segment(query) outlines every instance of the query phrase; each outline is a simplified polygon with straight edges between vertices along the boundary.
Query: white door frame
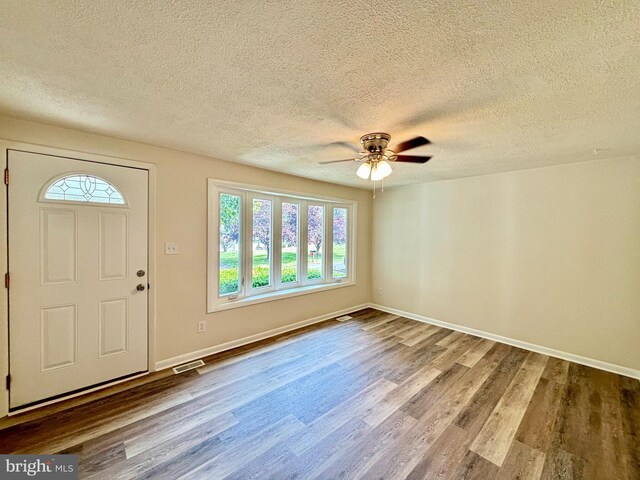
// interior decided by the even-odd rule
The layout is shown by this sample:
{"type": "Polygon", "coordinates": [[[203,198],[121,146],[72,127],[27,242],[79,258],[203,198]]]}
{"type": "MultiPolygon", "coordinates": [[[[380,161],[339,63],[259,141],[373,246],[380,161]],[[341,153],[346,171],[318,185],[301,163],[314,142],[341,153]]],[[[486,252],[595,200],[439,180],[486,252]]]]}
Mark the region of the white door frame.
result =
{"type": "MultiPolygon", "coordinates": [[[[156,226],[156,165],[152,163],[62,149],[39,145],[0,139],[1,166],[0,170],[4,171],[7,165],[9,150],[17,150],[34,153],[80,160],[98,162],[117,166],[134,167],[148,171],[149,180],[148,223],[148,281],[150,285],[148,293],[148,372],[155,371],[156,355],[156,226]]],[[[8,290],[3,288],[4,292],[0,294],[0,418],[9,414],[9,392],[5,387],[5,379],[9,371],[9,341],[8,290]]],[[[7,259],[8,261],[7,201],[6,188],[0,194],[0,277],[8,271],[7,259]]],[[[112,382],[98,388],[104,388],[118,382],[112,382]]],[[[54,401],[60,401],[69,397],[62,397],[54,401]]],[[[42,406],[52,402],[46,402],[37,406],[42,406]]]]}

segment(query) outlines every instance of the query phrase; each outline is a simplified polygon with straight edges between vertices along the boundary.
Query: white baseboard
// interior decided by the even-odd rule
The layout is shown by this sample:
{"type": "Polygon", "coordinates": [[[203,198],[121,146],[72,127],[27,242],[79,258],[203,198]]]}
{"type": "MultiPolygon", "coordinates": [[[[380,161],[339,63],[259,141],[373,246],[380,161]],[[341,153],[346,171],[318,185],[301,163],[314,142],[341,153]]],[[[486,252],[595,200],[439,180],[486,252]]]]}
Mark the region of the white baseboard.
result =
{"type": "Polygon", "coordinates": [[[354,306],[256,334],[239,339],[156,362],[155,369],[160,370],[168,368],[224,351],[272,337],[293,330],[317,323],[365,308],[372,308],[418,321],[461,332],[550,356],[595,368],[626,376],[640,380],[640,371],[626,367],[561,351],[551,348],[498,335],[451,323],[438,320],[413,313],[373,303],[368,303],[354,306]]]}
{"type": "Polygon", "coordinates": [[[155,369],[160,370],[168,368],[224,351],[239,347],[297,329],[313,324],[330,319],[368,307],[370,304],[361,304],[298,322],[228,342],[177,356],[155,362],[155,369]]]}
{"type": "Polygon", "coordinates": [[[607,371],[640,380],[640,371],[626,367],[557,350],[547,347],[526,342],[454,324],[378,304],[371,303],[366,306],[385,312],[445,328],[458,331],[479,337],[495,341],[538,353],[558,358],[572,362],[607,371]]]}

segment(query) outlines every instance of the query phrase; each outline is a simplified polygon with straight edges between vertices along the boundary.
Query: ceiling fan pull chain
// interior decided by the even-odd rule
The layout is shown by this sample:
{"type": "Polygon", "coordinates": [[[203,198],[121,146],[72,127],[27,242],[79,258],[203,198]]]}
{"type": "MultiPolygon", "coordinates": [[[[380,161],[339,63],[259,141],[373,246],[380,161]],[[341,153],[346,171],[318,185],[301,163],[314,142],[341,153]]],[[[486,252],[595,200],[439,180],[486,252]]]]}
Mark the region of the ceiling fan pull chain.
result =
{"type": "Polygon", "coordinates": [[[373,198],[374,200],[376,197],[376,182],[374,179],[374,181],[373,198]]]}

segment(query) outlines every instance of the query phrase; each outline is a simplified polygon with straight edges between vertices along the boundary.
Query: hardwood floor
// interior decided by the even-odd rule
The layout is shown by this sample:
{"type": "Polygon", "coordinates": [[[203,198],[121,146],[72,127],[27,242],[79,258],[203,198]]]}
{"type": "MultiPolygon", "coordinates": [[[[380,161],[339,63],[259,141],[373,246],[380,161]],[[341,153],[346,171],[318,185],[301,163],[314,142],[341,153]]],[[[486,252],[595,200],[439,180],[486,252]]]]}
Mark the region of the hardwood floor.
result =
{"type": "Polygon", "coordinates": [[[136,382],[131,389],[115,388],[107,396],[78,400],[72,408],[53,406],[5,422],[6,428],[0,431],[0,453],[78,453],[81,478],[232,479],[356,479],[424,479],[428,478],[529,479],[640,479],[640,381],[369,309],[353,313],[353,319],[341,322],[332,320],[207,358],[201,369],[176,376],[163,372],[136,382]]]}

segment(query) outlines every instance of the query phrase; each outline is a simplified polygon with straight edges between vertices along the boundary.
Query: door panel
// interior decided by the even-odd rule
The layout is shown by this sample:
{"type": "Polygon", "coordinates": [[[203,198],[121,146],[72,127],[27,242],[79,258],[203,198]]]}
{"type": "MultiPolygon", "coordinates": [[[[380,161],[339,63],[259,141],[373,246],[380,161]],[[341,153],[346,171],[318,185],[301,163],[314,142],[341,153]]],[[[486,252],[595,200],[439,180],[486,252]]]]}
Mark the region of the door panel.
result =
{"type": "Polygon", "coordinates": [[[76,247],[77,227],[75,211],[46,208],[40,208],[40,259],[41,285],[46,285],[76,283],[76,266],[77,252],[76,247]]]}
{"type": "Polygon", "coordinates": [[[122,298],[120,299],[109,300],[100,302],[100,328],[99,332],[100,338],[100,350],[99,354],[101,357],[126,352],[128,341],[128,298],[122,298]]]}
{"type": "Polygon", "coordinates": [[[57,368],[76,364],[77,352],[77,305],[65,305],[65,306],[42,308],[40,313],[41,325],[41,371],[45,371],[57,368]]]}
{"type": "Polygon", "coordinates": [[[10,406],[14,408],[139,372],[147,370],[148,290],[138,291],[136,285],[147,286],[147,277],[135,275],[138,270],[147,271],[148,219],[148,172],[144,170],[24,152],[9,151],[8,162],[11,177],[8,206],[10,290],[10,371],[11,375],[10,406]]]}
{"type": "Polygon", "coordinates": [[[128,221],[126,212],[111,213],[99,212],[99,221],[100,279],[104,280],[125,279],[127,274],[127,260],[128,256],[127,233],[127,227],[128,221]]]}

